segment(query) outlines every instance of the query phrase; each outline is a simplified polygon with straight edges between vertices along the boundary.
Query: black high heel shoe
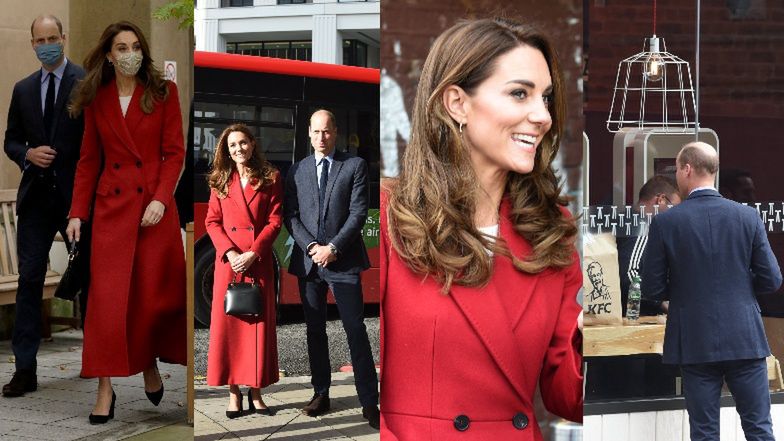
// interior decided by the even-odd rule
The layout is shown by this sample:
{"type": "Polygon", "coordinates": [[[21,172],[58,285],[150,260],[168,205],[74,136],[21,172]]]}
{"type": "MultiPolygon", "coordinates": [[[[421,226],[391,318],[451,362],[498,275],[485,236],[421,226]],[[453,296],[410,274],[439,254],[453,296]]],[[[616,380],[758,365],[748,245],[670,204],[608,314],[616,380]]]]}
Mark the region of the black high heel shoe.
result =
{"type": "Polygon", "coordinates": [[[226,410],[226,416],[230,419],[234,419],[242,415],[243,410],[242,406],[243,402],[242,398],[242,394],[243,393],[239,392],[239,409],[235,411],[226,410]]]}
{"type": "Polygon", "coordinates": [[[156,365],[156,372],[158,376],[161,386],[159,390],[154,392],[147,392],[145,389],[145,393],[149,401],[156,406],[158,406],[162,399],[164,392],[164,385],[162,381],[162,378],[158,369],[156,365]]]}
{"type": "Polygon", "coordinates": [[[270,416],[274,416],[275,414],[270,407],[268,407],[261,409],[257,409],[253,403],[251,391],[249,387],[248,392],[248,402],[249,412],[253,413],[270,416]]]}
{"type": "Polygon", "coordinates": [[[89,420],[90,424],[94,425],[103,424],[107,423],[109,420],[114,418],[114,412],[116,400],[116,396],[113,390],[112,392],[112,399],[110,409],[108,415],[95,415],[91,413],[89,416],[89,420]]]}

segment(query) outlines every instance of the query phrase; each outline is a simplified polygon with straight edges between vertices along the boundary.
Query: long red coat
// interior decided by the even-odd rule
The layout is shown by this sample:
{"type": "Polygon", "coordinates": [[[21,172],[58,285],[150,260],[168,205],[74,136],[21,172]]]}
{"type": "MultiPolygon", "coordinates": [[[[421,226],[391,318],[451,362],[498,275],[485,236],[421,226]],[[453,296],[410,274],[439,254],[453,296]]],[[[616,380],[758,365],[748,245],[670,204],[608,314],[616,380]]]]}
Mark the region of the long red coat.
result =
{"type": "Polygon", "coordinates": [[[99,89],[93,102],[85,110],[85,130],[75,180],[72,206],[69,216],[92,221],[91,270],[82,364],[82,377],[131,376],[147,368],[159,357],[162,361],[186,364],[185,260],[177,210],[173,196],[183,165],[185,152],[177,87],[171,82],[167,99],[156,104],[151,114],[144,114],[139,103],[144,89],[137,84],[125,117],[122,113],[115,81],[111,82],[99,89]],[[151,200],[158,200],[166,206],[164,215],[158,225],[140,227],[144,211],[151,200]],[[95,203],[91,217],[90,208],[93,198],[95,203]]]}
{"type": "MultiPolygon", "coordinates": [[[[562,270],[549,269],[537,275],[525,274],[515,269],[508,257],[495,256],[493,277],[484,288],[470,288],[454,285],[447,296],[440,293],[441,286],[431,277],[425,278],[412,272],[396,253],[387,236],[386,207],[382,197],[381,278],[382,311],[381,440],[421,441],[480,440],[542,440],[534,414],[533,401],[538,382],[545,405],[552,412],[575,421],[582,421],[581,334],[577,328],[577,318],[581,308],[576,301],[576,295],[583,282],[576,252],[574,265],[562,270]]],[[[506,198],[502,204],[500,233],[515,256],[530,255],[531,245],[514,231],[509,219],[510,205],[506,198]]]]}
{"type": "Polygon", "coordinates": [[[212,189],[205,223],[207,231],[216,249],[216,254],[208,357],[207,384],[215,386],[234,384],[245,385],[257,388],[275,383],[279,380],[275,309],[275,293],[272,248],[282,226],[282,203],[283,189],[280,174],[276,172],[273,184],[255,191],[249,183],[243,191],[238,173],[234,172],[230,180],[228,196],[222,199],[212,189]],[[246,277],[255,280],[261,287],[265,313],[259,318],[241,318],[224,314],[224,297],[228,284],[235,275],[225,255],[231,248],[240,253],[252,250],[260,257],[246,272],[246,277]]]}

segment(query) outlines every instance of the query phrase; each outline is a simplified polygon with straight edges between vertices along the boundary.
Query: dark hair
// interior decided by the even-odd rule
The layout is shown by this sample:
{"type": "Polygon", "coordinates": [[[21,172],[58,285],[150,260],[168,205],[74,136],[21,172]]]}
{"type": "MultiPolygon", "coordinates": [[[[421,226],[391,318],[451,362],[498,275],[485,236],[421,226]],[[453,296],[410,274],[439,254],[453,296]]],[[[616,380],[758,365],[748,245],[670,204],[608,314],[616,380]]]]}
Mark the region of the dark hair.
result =
{"type": "Polygon", "coordinates": [[[252,146],[251,156],[246,166],[249,170],[249,183],[257,190],[273,182],[276,170],[263,156],[257,146],[256,138],[248,127],[243,124],[232,124],[225,129],[219,137],[211,170],[207,178],[209,187],[215,190],[219,198],[225,198],[228,194],[228,184],[232,174],[236,169],[236,165],[230,157],[228,149],[228,137],[231,133],[240,132],[244,134],[252,146]]]}
{"type": "Polygon", "coordinates": [[[677,184],[667,177],[660,175],[656,175],[647,181],[640,189],[638,197],[638,201],[648,201],[660,194],[664,194],[668,196],[678,193],[677,184]]]}
{"type": "Polygon", "coordinates": [[[49,14],[44,14],[35,18],[32,23],[30,28],[31,36],[34,38],[33,30],[36,22],[45,20],[46,19],[54,20],[58,28],[59,32],[62,37],[63,33],[63,27],[60,19],[53,15],[49,14]]]}
{"type": "Polygon", "coordinates": [[[80,83],[76,96],[68,109],[72,116],[76,116],[95,99],[99,87],[109,83],[115,76],[114,68],[108,60],[106,56],[111,50],[115,36],[124,31],[133,32],[138,38],[143,56],[142,64],[136,76],[138,80],[144,88],[141,100],[141,107],[144,113],[151,114],[155,103],[163,101],[168,97],[168,83],[163,77],[161,72],[156,68],[152,59],[148,43],[140,28],[134,24],[126,21],[110,24],[103,32],[98,43],[88,54],[83,63],[86,75],[80,83]]]}

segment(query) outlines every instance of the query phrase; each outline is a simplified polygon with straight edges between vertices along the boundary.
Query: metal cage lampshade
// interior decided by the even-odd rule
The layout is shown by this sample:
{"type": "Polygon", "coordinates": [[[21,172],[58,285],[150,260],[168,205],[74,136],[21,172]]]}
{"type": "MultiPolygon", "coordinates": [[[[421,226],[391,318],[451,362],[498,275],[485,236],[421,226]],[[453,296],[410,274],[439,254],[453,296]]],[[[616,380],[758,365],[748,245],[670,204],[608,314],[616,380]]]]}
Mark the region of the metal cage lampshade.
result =
{"type": "Polygon", "coordinates": [[[626,128],[643,129],[655,129],[661,131],[683,132],[695,126],[695,96],[689,63],[666,51],[664,40],[655,36],[645,39],[643,51],[623,60],[619,63],[607,127],[609,131],[614,133],[626,128]]]}

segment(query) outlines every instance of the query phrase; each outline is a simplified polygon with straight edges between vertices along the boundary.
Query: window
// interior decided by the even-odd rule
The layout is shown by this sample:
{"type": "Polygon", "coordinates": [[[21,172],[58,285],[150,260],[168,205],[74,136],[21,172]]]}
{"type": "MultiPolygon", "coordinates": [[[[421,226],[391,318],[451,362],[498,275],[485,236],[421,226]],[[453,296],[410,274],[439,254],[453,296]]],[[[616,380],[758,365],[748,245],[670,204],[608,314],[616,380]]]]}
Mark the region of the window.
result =
{"type": "Polygon", "coordinates": [[[233,43],[227,43],[227,53],[288,59],[306,61],[310,61],[312,57],[312,45],[311,41],[274,41],[272,42],[255,42],[233,43]]]}
{"type": "Polygon", "coordinates": [[[366,43],[358,40],[343,40],[343,64],[351,66],[367,67],[367,57],[368,47],[366,43]]]}
{"type": "Polygon", "coordinates": [[[314,1],[310,0],[278,0],[278,5],[291,4],[302,4],[311,3],[314,1]]]}
{"type": "Polygon", "coordinates": [[[253,6],[253,0],[221,0],[221,7],[234,7],[253,6]]]}

